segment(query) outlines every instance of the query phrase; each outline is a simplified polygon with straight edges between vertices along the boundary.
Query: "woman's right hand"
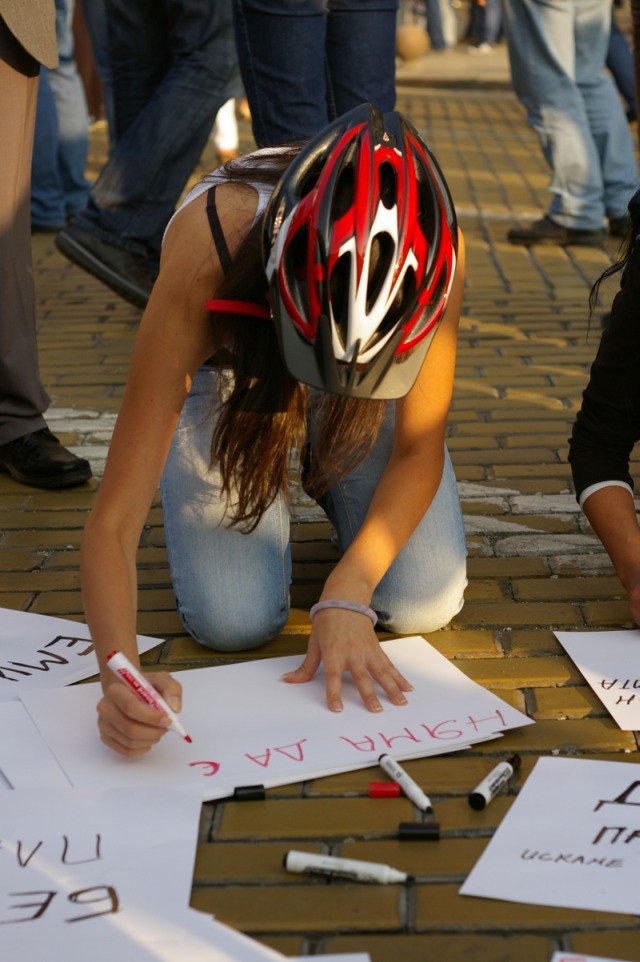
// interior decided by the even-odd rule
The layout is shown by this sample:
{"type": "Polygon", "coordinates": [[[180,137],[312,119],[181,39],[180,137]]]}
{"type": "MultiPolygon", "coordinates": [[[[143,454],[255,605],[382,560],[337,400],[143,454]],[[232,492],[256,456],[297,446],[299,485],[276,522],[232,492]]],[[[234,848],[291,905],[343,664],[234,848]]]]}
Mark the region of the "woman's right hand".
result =
{"type": "MultiPolygon", "coordinates": [[[[104,695],[97,706],[98,724],[101,740],[114,751],[129,757],[134,757],[147,753],[160,739],[166,732],[170,722],[165,714],[148,705],[125,684],[115,678],[105,682],[104,695]]],[[[165,672],[145,673],[145,676],[174,711],[179,711],[181,706],[182,687],[171,675],[165,672]]]]}

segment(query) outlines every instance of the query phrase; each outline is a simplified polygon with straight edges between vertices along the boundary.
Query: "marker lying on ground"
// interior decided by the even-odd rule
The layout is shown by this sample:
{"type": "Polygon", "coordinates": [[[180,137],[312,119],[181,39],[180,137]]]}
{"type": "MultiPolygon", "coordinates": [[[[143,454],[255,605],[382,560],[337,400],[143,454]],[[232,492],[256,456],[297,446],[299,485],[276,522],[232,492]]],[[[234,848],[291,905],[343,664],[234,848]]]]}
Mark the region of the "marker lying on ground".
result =
{"type": "Polygon", "coordinates": [[[498,764],[476,787],[468,796],[468,803],[474,810],[482,810],[495,796],[519,767],[521,758],[516,754],[512,754],[508,759],[498,764]]]}
{"type": "Polygon", "coordinates": [[[125,655],[117,651],[112,651],[107,657],[106,663],[118,678],[126,684],[145,702],[160,712],[168,716],[170,723],[167,730],[172,730],[190,744],[192,740],[178,719],[177,715],[169,706],[159,693],[125,655]]]}
{"type": "Polygon", "coordinates": [[[377,762],[389,776],[399,785],[410,800],[422,811],[428,813],[434,812],[430,800],[420,787],[397,762],[392,757],[387,754],[381,754],[377,762]]]}
{"type": "Polygon", "coordinates": [[[291,850],[284,855],[283,864],[287,871],[308,874],[317,874],[330,877],[337,876],[352,879],[356,881],[378,882],[383,884],[404,882],[412,878],[407,874],[384,864],[291,850]]]}

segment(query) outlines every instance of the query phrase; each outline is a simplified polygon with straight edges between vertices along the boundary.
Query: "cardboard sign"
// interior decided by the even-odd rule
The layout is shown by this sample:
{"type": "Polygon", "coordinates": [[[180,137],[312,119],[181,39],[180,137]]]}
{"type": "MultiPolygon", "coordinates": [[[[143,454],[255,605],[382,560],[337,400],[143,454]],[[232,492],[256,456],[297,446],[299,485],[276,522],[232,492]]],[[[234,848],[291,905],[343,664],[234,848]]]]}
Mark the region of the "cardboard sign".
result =
{"type": "Polygon", "coordinates": [[[556,636],[588,683],[622,730],[631,731],[640,730],[640,630],[585,632],[555,632],[556,636]]]}
{"type": "Polygon", "coordinates": [[[461,894],[534,904],[640,915],[640,765],[633,763],[547,757],[538,760],[531,774],[483,853],[460,890],[461,894]]]}

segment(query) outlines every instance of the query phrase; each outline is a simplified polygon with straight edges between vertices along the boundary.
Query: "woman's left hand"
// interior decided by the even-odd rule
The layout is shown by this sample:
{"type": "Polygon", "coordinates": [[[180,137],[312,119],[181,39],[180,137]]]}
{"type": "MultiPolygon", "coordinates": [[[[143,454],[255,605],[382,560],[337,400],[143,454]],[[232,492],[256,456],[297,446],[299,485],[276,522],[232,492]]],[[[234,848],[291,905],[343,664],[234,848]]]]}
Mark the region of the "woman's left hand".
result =
{"type": "Polygon", "coordinates": [[[327,705],[331,711],[340,712],[343,708],[341,692],[343,671],[349,671],[367,709],[373,712],[383,711],[374,685],[375,681],[396,706],[408,703],[404,693],[413,690],[412,686],[395,667],[382,649],[369,619],[364,615],[344,609],[331,608],[318,612],[314,618],[306,658],[299,668],[282,676],[288,683],[302,683],[310,681],[323,662],[325,671],[327,705]]]}

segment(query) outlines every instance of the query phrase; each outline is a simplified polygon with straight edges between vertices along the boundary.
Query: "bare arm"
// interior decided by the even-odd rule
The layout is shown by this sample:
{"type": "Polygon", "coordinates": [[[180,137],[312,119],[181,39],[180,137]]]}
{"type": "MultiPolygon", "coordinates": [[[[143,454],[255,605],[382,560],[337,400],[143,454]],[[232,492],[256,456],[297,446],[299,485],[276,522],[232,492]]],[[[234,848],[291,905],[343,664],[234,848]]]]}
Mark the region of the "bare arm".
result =
{"type": "Polygon", "coordinates": [[[602,542],[627,593],[629,606],[634,620],[640,624],[640,529],[638,525],[634,500],[628,489],[618,486],[607,486],[596,491],[588,497],[584,503],[584,511],[594,530],[602,542]]]}
{"type": "MultiPolygon", "coordinates": [[[[457,332],[464,285],[464,244],[461,235],[457,271],[445,315],[415,384],[407,396],[397,403],[394,450],[380,481],[364,522],[356,537],[325,583],[321,599],[345,599],[369,605],[375,588],[423,517],[437,492],[443,472],[445,428],[453,388],[457,332]]],[[[394,704],[405,704],[404,692],[412,688],[383,654],[368,618],[356,613],[333,608],[321,611],[315,616],[306,659],[297,671],[287,676],[287,681],[300,682],[310,680],[323,660],[326,674],[327,702],[332,710],[341,711],[341,674],[349,670],[367,707],[374,712],[382,709],[373,684],[373,678],[378,682],[394,704]]]]}
{"type": "MultiPolygon", "coordinates": [[[[160,273],[138,331],[125,394],[112,439],[103,479],[84,532],[81,550],[82,589],[85,612],[97,653],[105,696],[98,706],[101,735],[106,744],[126,754],[139,754],[149,748],[165,730],[166,722],[162,715],[145,705],[105,668],[106,654],[119,648],[135,664],[139,663],[136,642],[137,598],[136,556],[140,535],[157,488],[180,413],[195,372],[213,352],[215,345],[205,301],[214,294],[222,276],[205,216],[203,194],[184,209],[176,219],[165,244],[160,273]]],[[[180,685],[168,675],[160,673],[151,678],[173,707],[179,708],[180,685]]],[[[248,192],[244,190],[238,218],[249,216],[242,206],[248,192]]]]}

